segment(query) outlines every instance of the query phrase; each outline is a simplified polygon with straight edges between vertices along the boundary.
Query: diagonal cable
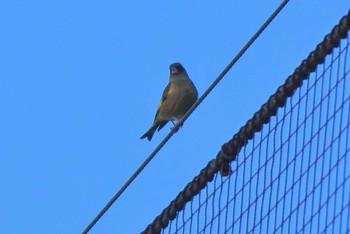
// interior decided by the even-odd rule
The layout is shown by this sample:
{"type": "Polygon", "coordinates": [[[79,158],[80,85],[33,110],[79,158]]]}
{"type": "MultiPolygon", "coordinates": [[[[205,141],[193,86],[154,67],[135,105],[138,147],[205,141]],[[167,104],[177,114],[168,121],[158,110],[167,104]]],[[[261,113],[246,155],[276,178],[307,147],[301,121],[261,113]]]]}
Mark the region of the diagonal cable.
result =
{"type": "Polygon", "coordinates": [[[206,97],[215,87],[223,78],[233,66],[241,57],[254,42],[281,11],[290,0],[284,0],[275,10],[272,14],[264,23],[259,29],[250,39],[246,44],[232,60],[214,81],[202,95],[179,121],[174,126],[169,133],[146,159],[118,191],[105,206],[91,222],[85,229],[82,233],[84,234],[88,233],[91,229],[99,220],[113,204],[134,180],[141,172],[167,142],[179,129],[185,121],[206,97]]]}

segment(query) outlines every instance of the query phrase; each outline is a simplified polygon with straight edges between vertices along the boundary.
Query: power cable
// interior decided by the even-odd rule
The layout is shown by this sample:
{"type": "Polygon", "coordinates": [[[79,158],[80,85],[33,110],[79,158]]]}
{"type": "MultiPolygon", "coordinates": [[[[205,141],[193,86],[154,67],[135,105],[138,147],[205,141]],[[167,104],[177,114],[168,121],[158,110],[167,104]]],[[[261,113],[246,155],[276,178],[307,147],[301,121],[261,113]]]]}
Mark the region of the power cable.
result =
{"type": "Polygon", "coordinates": [[[202,95],[187,112],[174,126],[169,133],[146,159],[118,191],[105,206],[91,222],[85,229],[82,233],[84,234],[88,233],[91,229],[106,212],[127,188],[141,172],[167,142],[179,129],[183,125],[185,121],[206,97],[215,87],[222,79],[234,65],[253,43],[273,20],[285,6],[290,0],[284,0],[275,10],[272,14],[246,44],[233,59],[220,74],[202,95]]]}

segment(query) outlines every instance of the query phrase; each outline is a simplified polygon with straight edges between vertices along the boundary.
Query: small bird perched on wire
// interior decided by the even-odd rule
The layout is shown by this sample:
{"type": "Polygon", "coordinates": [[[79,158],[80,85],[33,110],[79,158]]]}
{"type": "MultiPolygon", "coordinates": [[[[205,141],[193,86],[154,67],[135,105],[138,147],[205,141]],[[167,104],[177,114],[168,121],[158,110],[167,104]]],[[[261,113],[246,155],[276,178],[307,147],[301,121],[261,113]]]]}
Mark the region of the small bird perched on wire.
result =
{"type": "Polygon", "coordinates": [[[164,91],[160,102],[158,106],[153,125],[151,127],[140,139],[146,138],[150,141],[152,138],[155,131],[161,129],[170,121],[176,120],[177,121],[183,117],[183,116],[198,99],[198,93],[196,88],[193,83],[190,79],[186,71],[183,66],[179,63],[174,63],[169,66],[170,72],[170,77],[169,82],[164,91]]]}

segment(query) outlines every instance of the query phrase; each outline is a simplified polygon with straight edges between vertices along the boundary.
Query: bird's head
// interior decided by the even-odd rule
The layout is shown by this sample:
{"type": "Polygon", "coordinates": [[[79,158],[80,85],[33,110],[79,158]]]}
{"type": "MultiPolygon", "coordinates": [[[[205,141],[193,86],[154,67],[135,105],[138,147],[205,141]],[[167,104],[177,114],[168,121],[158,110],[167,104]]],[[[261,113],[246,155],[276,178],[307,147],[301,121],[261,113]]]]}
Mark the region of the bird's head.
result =
{"type": "Polygon", "coordinates": [[[169,68],[170,70],[170,74],[173,75],[178,75],[184,73],[182,72],[186,72],[182,65],[179,63],[175,63],[171,64],[169,68]]]}

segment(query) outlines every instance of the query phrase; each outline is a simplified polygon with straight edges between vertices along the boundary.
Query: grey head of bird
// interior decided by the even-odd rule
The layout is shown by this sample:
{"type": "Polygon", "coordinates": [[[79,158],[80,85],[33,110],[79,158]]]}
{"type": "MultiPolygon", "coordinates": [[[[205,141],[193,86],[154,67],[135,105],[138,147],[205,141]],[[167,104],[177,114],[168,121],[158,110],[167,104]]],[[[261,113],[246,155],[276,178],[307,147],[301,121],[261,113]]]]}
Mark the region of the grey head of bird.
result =
{"type": "Polygon", "coordinates": [[[181,64],[182,63],[174,63],[169,66],[170,74],[173,75],[179,75],[185,73],[186,75],[186,70],[184,68],[181,64]]]}

